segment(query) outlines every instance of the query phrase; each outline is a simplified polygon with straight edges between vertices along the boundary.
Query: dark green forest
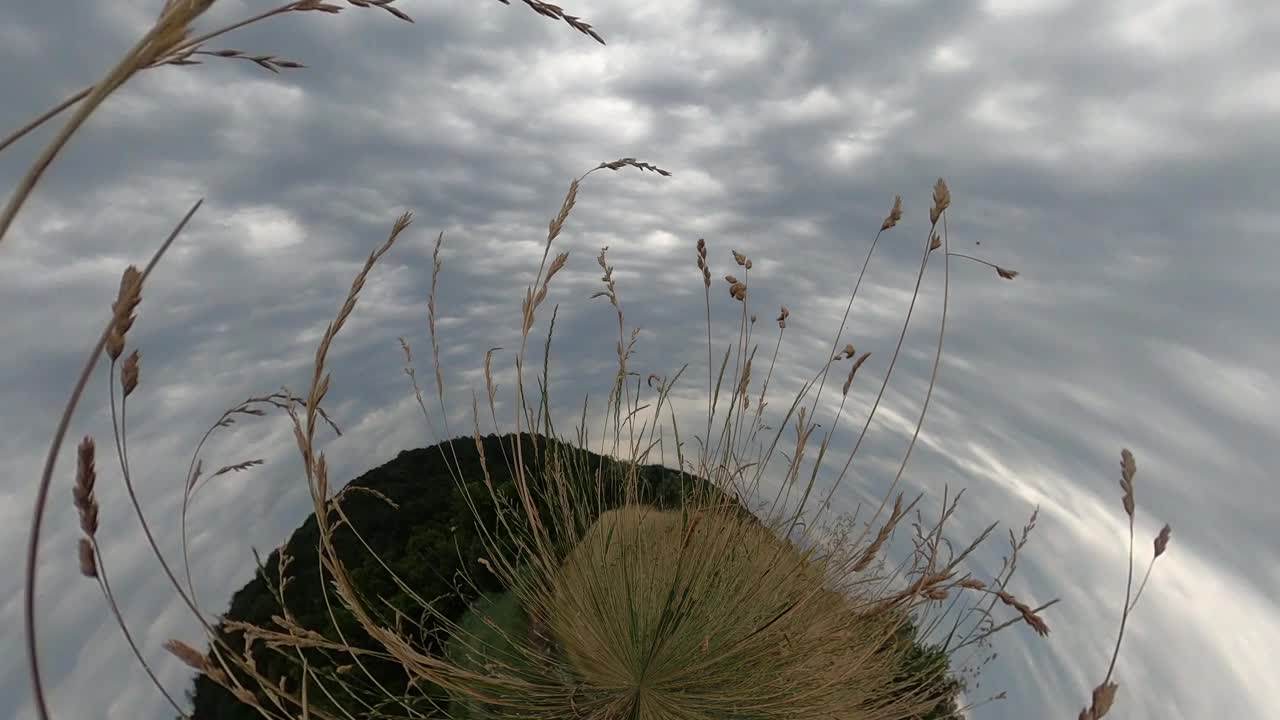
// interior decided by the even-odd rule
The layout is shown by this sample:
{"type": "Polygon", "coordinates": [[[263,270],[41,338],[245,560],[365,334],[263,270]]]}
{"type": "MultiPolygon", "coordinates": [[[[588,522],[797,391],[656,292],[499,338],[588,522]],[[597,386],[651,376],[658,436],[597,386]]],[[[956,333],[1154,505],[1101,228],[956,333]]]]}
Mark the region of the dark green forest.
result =
{"type": "MultiPolygon", "coordinates": [[[[487,555],[479,528],[498,530],[498,509],[491,496],[474,438],[464,437],[432,447],[410,450],[352,480],[342,494],[342,508],[371,550],[417,594],[443,616],[471,627],[471,605],[491,609],[505,597],[502,582],[479,561],[487,555]],[[465,487],[455,482],[451,467],[464,479],[465,487]]],[[[376,682],[361,672],[349,672],[350,655],[334,657],[316,649],[305,656],[311,670],[324,675],[339,704],[358,715],[444,716],[450,700],[441,688],[411,683],[399,663],[364,655],[362,661],[376,682]],[[415,698],[388,708],[387,696],[415,698]]],[[[318,552],[319,532],[314,513],[292,534],[285,546],[288,557],[284,603],[296,623],[357,648],[380,650],[321,577],[318,552]]],[[[371,610],[378,612],[385,626],[396,627],[434,652],[444,650],[448,639],[439,623],[394,582],[386,570],[345,526],[334,534],[334,546],[371,610]]],[[[284,615],[275,593],[281,556],[278,549],[265,558],[253,579],[233,594],[225,619],[274,628],[273,616],[284,615]]],[[[546,507],[538,461],[552,447],[575,466],[575,478],[620,477],[618,462],[536,435],[521,435],[523,457],[541,512],[546,507]]],[[[688,474],[653,464],[638,468],[637,488],[645,501],[662,508],[676,508],[697,489],[718,500],[726,497],[688,474]]],[[[260,714],[201,673],[186,694],[193,705],[192,720],[255,720],[260,714]]],[[[514,503],[513,435],[483,437],[484,463],[499,503],[514,503]]],[[[302,666],[295,649],[271,650],[256,642],[252,656],[258,671],[295,689],[301,686],[302,666]]],[[[915,627],[905,624],[898,639],[915,645],[902,666],[903,678],[937,670],[948,662],[943,650],[915,642],[915,627]]],[[[947,699],[919,720],[960,720],[955,701],[947,699]]],[[[236,651],[245,646],[241,635],[218,625],[219,635],[236,651]]],[[[594,513],[622,504],[621,488],[616,488],[594,513]]],[[[313,689],[310,702],[330,708],[336,704],[313,689]]],[[[952,688],[958,692],[962,687],[953,675],[952,688]]]]}

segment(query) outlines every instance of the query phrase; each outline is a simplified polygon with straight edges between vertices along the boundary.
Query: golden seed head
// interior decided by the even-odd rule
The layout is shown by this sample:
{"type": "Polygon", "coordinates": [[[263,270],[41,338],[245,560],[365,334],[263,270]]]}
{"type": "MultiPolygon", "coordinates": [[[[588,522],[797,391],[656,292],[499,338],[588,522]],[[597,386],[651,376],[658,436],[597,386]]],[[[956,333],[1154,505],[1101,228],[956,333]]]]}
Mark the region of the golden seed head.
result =
{"type": "Polygon", "coordinates": [[[1170,539],[1171,531],[1171,527],[1166,523],[1160,531],[1154,541],[1154,557],[1160,557],[1166,550],[1170,539]]]}
{"type": "Polygon", "coordinates": [[[164,643],[163,647],[185,664],[192,668],[203,672],[207,666],[207,662],[204,656],[196,650],[182,641],[174,639],[170,639],[164,643]]]}
{"type": "Polygon", "coordinates": [[[882,223],[882,231],[894,227],[902,217],[902,204],[900,195],[895,195],[894,204],[889,214],[882,223]]]}
{"type": "Polygon", "coordinates": [[[934,205],[940,213],[949,207],[951,199],[949,189],[944,180],[940,177],[935,184],[933,195],[934,205]]]}
{"type": "Polygon", "coordinates": [[[139,379],[139,365],[140,357],[139,352],[135,349],[126,359],[121,369],[121,382],[124,396],[128,397],[138,385],[139,379]]]}
{"type": "Polygon", "coordinates": [[[1125,513],[1132,518],[1135,510],[1134,479],[1136,472],[1136,463],[1131,452],[1127,448],[1122,450],[1122,478],[1119,484],[1123,492],[1122,502],[1125,513]]]}
{"type": "Polygon", "coordinates": [[[123,273],[116,301],[112,303],[113,319],[106,346],[108,354],[112,361],[117,360],[123,351],[126,336],[135,319],[134,312],[140,301],[142,274],[135,266],[129,265],[123,273]]]}
{"type": "Polygon", "coordinates": [[[1098,686],[1092,691],[1091,706],[1088,710],[1089,716],[1092,720],[1099,720],[1108,713],[1113,704],[1118,686],[1115,682],[1109,682],[1098,686]]]}
{"type": "Polygon", "coordinates": [[[551,278],[565,266],[569,254],[568,252],[564,252],[557,255],[550,266],[546,280],[544,283],[549,282],[551,278]]]}

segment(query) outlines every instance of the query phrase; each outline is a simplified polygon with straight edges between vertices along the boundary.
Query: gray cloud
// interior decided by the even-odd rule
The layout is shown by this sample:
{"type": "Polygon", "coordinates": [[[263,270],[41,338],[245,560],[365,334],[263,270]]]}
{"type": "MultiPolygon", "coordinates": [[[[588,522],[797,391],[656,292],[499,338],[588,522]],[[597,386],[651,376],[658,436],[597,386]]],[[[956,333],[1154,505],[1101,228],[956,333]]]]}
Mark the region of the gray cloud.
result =
{"type": "MultiPolygon", "coordinates": [[[[774,411],[824,360],[864,253],[895,192],[903,195],[908,217],[882,240],[842,341],[872,351],[833,439],[830,484],[850,449],[896,340],[925,237],[930,184],[945,175],[955,196],[948,219],[951,247],[1022,271],[1012,284],[971,262],[953,258],[948,333],[938,389],[904,480],[906,490],[968,489],[954,529],[972,535],[994,519],[1017,529],[1037,503],[1041,517],[1013,590],[1035,602],[1057,597],[1049,640],[1010,631],[972,700],[1007,688],[1010,699],[973,712],[984,719],[1075,712],[1104,672],[1119,618],[1127,537],[1115,484],[1120,446],[1139,456],[1139,559],[1164,520],[1176,534],[1129,629],[1116,674],[1127,718],[1268,717],[1280,703],[1268,660],[1280,640],[1276,535],[1277,331],[1274,321],[1276,114],[1279,12],[1251,3],[777,3],[739,1],[576,7],[609,41],[607,48],[524,9],[492,3],[405,4],[414,26],[372,11],[272,19],[215,45],[301,60],[309,68],[274,76],[241,61],[147,71],[112,98],[54,166],[0,252],[0,336],[0,453],[0,542],[19,565],[35,478],[70,383],[105,318],[123,265],[142,262],[197,197],[206,203],[147,289],[134,336],[143,354],[143,383],[130,405],[131,463],[166,557],[178,553],[177,493],[194,441],[228,404],[287,385],[302,390],[315,344],[359,266],[406,208],[417,221],[376,272],[335,353],[331,410],[346,434],[325,448],[342,480],[432,439],[407,388],[397,336],[409,336],[427,378],[426,294],[435,233],[445,232],[439,319],[451,430],[465,431],[485,349],[501,345],[499,382],[510,391],[520,289],[539,260],[546,225],[572,177],[604,160],[633,155],[675,172],[674,178],[602,170],[587,181],[558,248],[573,253],[550,298],[561,305],[551,359],[556,408],[570,424],[590,391],[595,414],[614,369],[615,319],[599,299],[595,255],[608,244],[629,325],[644,327],[633,368],[670,375],[689,362],[678,403],[694,428],[706,374],[702,301],[692,243],[705,236],[712,249],[717,356],[735,332],[736,312],[718,276],[731,271],[729,248],[750,253],[760,353],[771,353],[779,303],[793,310],[771,389],[774,411]]],[[[55,712],[125,718],[171,716],[128,655],[94,588],[74,573],[75,516],[67,499],[75,439],[89,432],[99,438],[104,547],[127,620],[167,687],[180,697],[187,675],[159,649],[167,637],[199,638],[147,550],[110,461],[105,369],[95,379],[60,463],[42,556],[40,639],[55,712]]],[[[287,421],[270,417],[216,438],[204,456],[208,466],[262,456],[268,464],[205,489],[190,520],[199,594],[213,613],[252,572],[250,547],[274,547],[309,511],[287,421]]],[[[0,57],[7,67],[0,127],[10,128],[93,80],[134,39],[158,3],[24,4],[0,27],[0,57]]],[[[893,476],[926,389],[941,296],[940,256],[935,256],[887,400],[833,506],[839,511],[878,497],[893,476]]],[[[0,711],[31,717],[24,660],[19,652],[0,657],[0,711]]],[[[21,646],[19,574],[0,576],[0,619],[5,647],[21,646]]],[[[0,186],[10,187],[51,132],[46,128],[0,155],[0,186]]],[[[226,0],[210,11],[209,28],[257,9],[226,0]]],[[[998,538],[974,562],[975,573],[996,571],[1003,548],[998,538]]],[[[824,399],[818,421],[828,428],[836,406],[824,399]]]]}

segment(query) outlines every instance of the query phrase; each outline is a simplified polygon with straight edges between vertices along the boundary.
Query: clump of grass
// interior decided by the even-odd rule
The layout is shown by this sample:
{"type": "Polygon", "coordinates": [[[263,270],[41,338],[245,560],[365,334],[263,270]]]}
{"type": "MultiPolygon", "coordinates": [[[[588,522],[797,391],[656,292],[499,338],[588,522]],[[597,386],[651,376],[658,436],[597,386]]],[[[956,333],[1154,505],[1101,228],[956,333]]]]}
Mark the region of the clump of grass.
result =
{"type": "MultiPolygon", "coordinates": [[[[49,450],[34,509],[26,578],[27,646],[39,716],[50,717],[39,670],[35,615],[35,562],[54,463],[87,382],[105,351],[118,386],[113,378],[109,398],[117,460],[128,497],[156,560],[209,639],[207,654],[175,639],[164,648],[267,718],[415,717],[416,687],[436,685],[456,700],[438,713],[465,717],[687,719],[825,717],[863,720],[918,717],[952,701],[957,686],[947,667],[933,665],[904,677],[902,667],[913,646],[903,628],[939,631],[948,658],[1019,622],[1047,637],[1044,613],[1007,590],[1035,521],[1034,513],[997,576],[984,580],[963,571],[964,562],[995,528],[993,523],[959,550],[945,532],[961,496],[945,494],[936,520],[916,512],[904,558],[889,552],[916,503],[897,491],[928,410],[944,346],[952,257],[988,264],[1006,281],[1018,272],[949,249],[946,222],[953,196],[942,178],[935,182],[912,300],[870,409],[829,492],[816,492],[858,372],[873,356],[843,336],[849,315],[877,243],[905,217],[899,195],[872,241],[827,354],[792,398],[765,423],[768,393],[791,310],[781,306],[772,360],[759,359],[751,280],[754,258],[731,250],[735,270],[725,275],[731,340],[718,363],[713,338],[712,259],[706,239],[697,240],[695,256],[707,327],[707,409],[696,451],[683,439],[670,398],[687,365],[670,375],[632,370],[639,328],[628,328],[621,289],[604,247],[596,259],[609,309],[617,321],[616,370],[596,429],[583,420],[569,438],[555,428],[548,379],[556,309],[551,311],[536,402],[527,400],[527,352],[556,276],[569,269],[570,254],[551,251],[566,227],[587,176],[604,169],[673,174],[650,163],[624,158],[598,165],[574,181],[549,225],[541,261],[521,298],[509,445],[499,458],[483,458],[480,403],[474,394],[471,433],[482,453],[483,485],[500,514],[496,528],[480,526],[487,568],[503,581],[528,628],[460,624],[413,591],[378,557],[389,578],[449,634],[446,650],[432,649],[401,613],[389,614],[353,577],[334,541],[340,527],[369,549],[333,487],[317,432],[332,424],[322,406],[333,388],[327,357],[376,265],[411,226],[412,214],[403,213],[361,268],[317,348],[306,390],[253,397],[225,411],[196,446],[183,488],[183,583],[160,551],[134,492],[128,449],[127,400],[142,382],[140,352],[124,355],[149,273],[201,204],[193,206],[143,270],[126,268],[108,321],[71,394],[49,450]],[[189,507],[203,480],[255,467],[260,459],[234,460],[205,477],[201,450],[213,431],[276,409],[290,421],[319,527],[322,578],[334,591],[328,626],[303,626],[285,602],[289,557],[282,555],[271,588],[281,608],[271,627],[227,623],[245,642],[236,648],[207,620],[194,591],[185,529],[189,507]],[[825,522],[835,493],[852,465],[892,376],[932,257],[942,260],[942,310],[929,385],[903,458],[870,517],[825,522]],[[657,508],[640,479],[640,468],[656,457],[671,458],[692,489],[676,508],[657,508]],[[302,666],[300,688],[263,674],[254,655],[264,647],[302,666]],[[820,435],[817,419],[829,371],[847,361],[835,413],[820,435]],[[365,665],[371,659],[396,662],[413,682],[400,695],[387,689],[365,665]],[[487,468],[500,460],[515,478],[514,497],[498,495],[487,468]],[[621,459],[607,470],[581,462],[593,439],[600,453],[621,459]],[[382,693],[379,704],[342,704],[355,686],[382,693]],[[374,646],[345,634],[338,613],[353,620],[374,646]],[[996,621],[997,602],[1009,617],[996,621]]],[[[204,48],[209,39],[267,18],[297,12],[337,13],[341,6],[310,0],[289,3],[213,32],[192,38],[190,26],[211,2],[171,0],[139,43],[99,82],[0,142],[0,150],[77,102],[78,110],[32,166],[0,215],[0,240],[51,161],[94,109],[135,73],[163,65],[192,65],[207,57],[250,61],[272,72],[302,66],[270,55],[204,48]]],[[[80,572],[97,581],[137,659],[175,709],[184,712],[153,675],[116,605],[98,539],[96,445],[87,437],[80,445],[73,495],[83,534],[77,549],[80,572]]],[[[1109,712],[1118,686],[1111,681],[1126,622],[1147,581],[1131,596],[1135,461],[1126,449],[1122,456],[1122,504],[1130,520],[1130,567],[1123,615],[1110,668],[1079,718],[1097,720],[1109,712]]],[[[450,430],[436,321],[442,233],[433,252],[428,326],[443,433],[450,430]]],[[[529,8],[604,43],[591,25],[549,3],[523,0],[529,8]]],[[[437,427],[417,379],[411,345],[402,339],[407,375],[428,428],[437,427]]],[[[496,347],[483,357],[488,413],[495,430],[501,429],[492,365],[496,347]]],[[[474,511],[478,499],[443,443],[439,452],[474,511]]],[[[348,0],[348,4],[410,19],[387,0],[348,0]]],[[[1152,563],[1168,548],[1167,525],[1155,539],[1152,563]]]]}
{"type": "Polygon", "coordinates": [[[603,514],[581,538],[560,569],[549,605],[551,624],[573,676],[584,686],[580,707],[587,716],[648,718],[715,717],[732,710],[744,718],[803,717],[876,717],[875,706],[887,704],[900,713],[903,703],[892,702],[902,691],[892,676],[897,656],[880,650],[898,623],[866,613],[865,599],[832,592],[826,588],[827,563],[798,551],[771,529],[728,512],[703,511],[688,523],[683,513],[630,504],[603,514]]]}

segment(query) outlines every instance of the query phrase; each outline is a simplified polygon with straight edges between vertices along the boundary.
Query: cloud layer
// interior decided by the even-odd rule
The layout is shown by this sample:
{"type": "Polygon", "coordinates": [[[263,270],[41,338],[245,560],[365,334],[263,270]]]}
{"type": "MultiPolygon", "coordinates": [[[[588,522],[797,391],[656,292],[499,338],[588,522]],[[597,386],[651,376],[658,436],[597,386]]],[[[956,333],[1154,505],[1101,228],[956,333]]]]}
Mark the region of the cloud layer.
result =
{"type": "MultiPolygon", "coordinates": [[[[736,332],[736,311],[717,276],[732,271],[730,248],[753,256],[752,293],[762,354],[771,349],[778,304],[792,311],[773,386],[777,405],[823,362],[869,242],[898,192],[908,216],[882,240],[842,341],[871,351],[832,447],[840,467],[885,371],[915,279],[933,180],[944,175],[955,197],[948,219],[950,247],[1021,271],[1014,283],[964,259],[952,259],[950,311],[940,384],[904,481],[912,489],[969,488],[955,530],[973,533],[995,519],[1017,529],[1037,504],[1041,517],[1013,589],[1033,602],[1063,598],[1049,613],[1050,639],[1013,629],[972,700],[1006,689],[1010,699],[974,710],[975,719],[1075,714],[1106,669],[1123,595],[1127,534],[1116,484],[1121,446],[1138,455],[1139,560],[1165,520],[1175,535],[1130,626],[1116,673],[1125,718],[1269,717],[1280,709],[1280,687],[1268,662],[1280,643],[1280,543],[1276,532],[1280,331],[1274,321],[1277,194],[1280,10],[1249,2],[767,2],[752,0],[572,5],[606,37],[607,47],[519,6],[405,2],[412,26],[371,9],[271,19],[213,45],[278,55],[309,66],[275,75],[236,59],[145,71],[109,101],[58,160],[0,249],[0,370],[0,548],[20,568],[36,477],[75,373],[105,320],[123,266],[142,262],[196,198],[205,204],[147,288],[133,338],[143,353],[143,383],[130,401],[131,466],[166,557],[178,557],[177,492],[195,441],[226,407],[252,395],[305,386],[315,344],[365,257],[407,208],[417,221],[377,270],[337,347],[330,410],[345,432],[326,449],[343,481],[407,448],[433,443],[401,372],[400,335],[427,358],[426,299],[435,234],[445,232],[439,323],[451,430],[465,432],[485,350],[501,345],[499,382],[509,391],[521,291],[539,262],[546,225],[572,178],[601,162],[631,155],[674,172],[670,179],[629,169],[591,175],[557,248],[572,253],[550,296],[560,306],[551,362],[557,410],[575,418],[585,392],[601,398],[614,368],[615,319],[599,299],[595,255],[607,244],[629,326],[643,327],[632,368],[669,376],[688,362],[683,403],[696,415],[707,367],[701,291],[692,245],[705,236],[711,249],[717,348],[736,332]]],[[[105,369],[96,376],[59,465],[40,562],[40,638],[55,716],[172,717],[128,653],[95,588],[74,571],[75,516],[68,497],[75,439],[91,433],[109,448],[105,369]]],[[[310,508],[286,421],[269,417],[215,438],[205,455],[209,467],[261,456],[266,466],[220,479],[201,494],[191,525],[199,595],[215,613],[252,571],[251,547],[274,548],[310,508]]],[[[158,2],[91,3],[26,3],[7,14],[1,39],[4,132],[96,79],[153,18],[158,2]]],[[[105,452],[100,460],[103,546],[125,617],[165,685],[180,698],[188,674],[159,648],[167,637],[200,638],[156,567],[105,452]]],[[[846,510],[888,487],[925,393],[943,290],[935,256],[884,409],[834,506],[846,510]]],[[[33,717],[23,653],[20,572],[0,578],[0,688],[0,716],[33,717]]],[[[0,155],[0,187],[11,188],[53,130],[46,127],[0,155]]],[[[220,1],[200,26],[212,28],[259,11],[259,3],[220,1]]],[[[998,569],[1002,546],[994,541],[974,563],[977,574],[998,569]]]]}

